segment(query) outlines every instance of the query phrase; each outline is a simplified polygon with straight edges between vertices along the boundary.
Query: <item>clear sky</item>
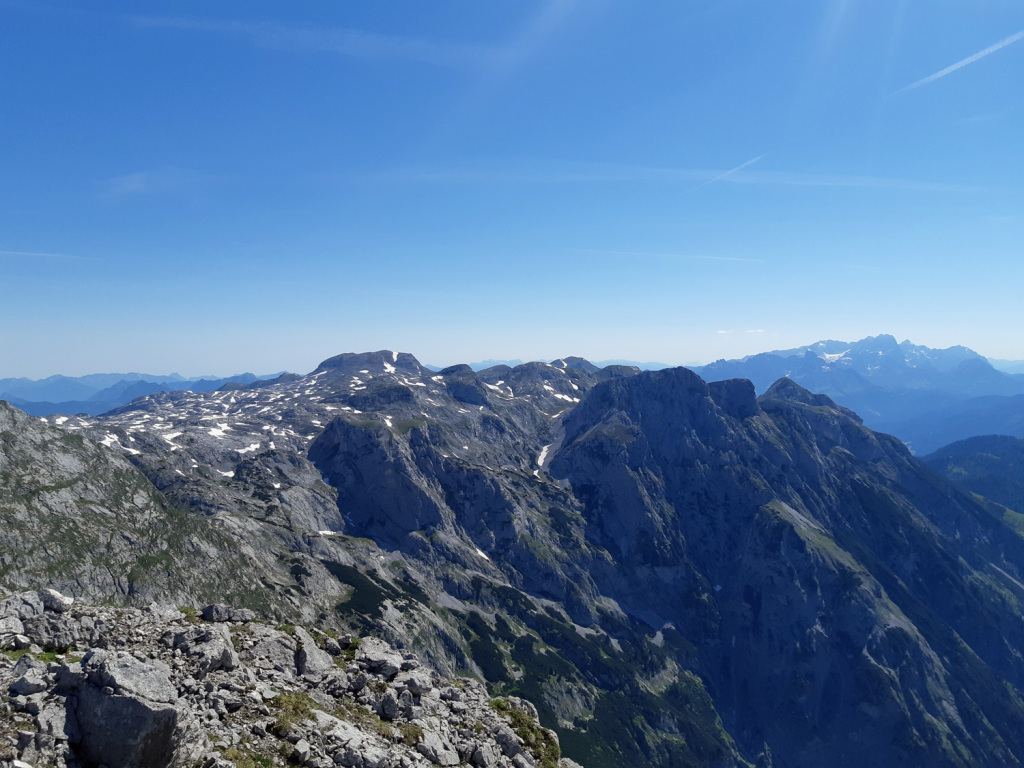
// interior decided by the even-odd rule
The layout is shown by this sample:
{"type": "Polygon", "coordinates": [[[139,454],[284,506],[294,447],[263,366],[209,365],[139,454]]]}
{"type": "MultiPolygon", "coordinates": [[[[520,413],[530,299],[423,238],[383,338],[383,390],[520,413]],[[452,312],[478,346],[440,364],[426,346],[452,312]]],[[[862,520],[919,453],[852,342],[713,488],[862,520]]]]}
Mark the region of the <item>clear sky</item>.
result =
{"type": "Polygon", "coordinates": [[[437,365],[491,358],[539,359],[567,355],[683,363],[884,333],[937,348],[961,343],[991,357],[1024,359],[1024,5],[1018,0],[665,0],[567,0],[139,2],[0,0],[0,377],[138,370],[155,373],[305,372],[336,352],[395,348],[437,365]]]}

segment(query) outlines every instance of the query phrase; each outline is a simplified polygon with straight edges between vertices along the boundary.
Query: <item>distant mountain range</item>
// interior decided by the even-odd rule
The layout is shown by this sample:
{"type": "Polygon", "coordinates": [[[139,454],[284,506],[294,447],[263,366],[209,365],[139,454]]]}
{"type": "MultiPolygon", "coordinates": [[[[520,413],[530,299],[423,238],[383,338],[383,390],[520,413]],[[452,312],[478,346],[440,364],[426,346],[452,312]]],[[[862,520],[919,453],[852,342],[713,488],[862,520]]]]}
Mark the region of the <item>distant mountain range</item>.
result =
{"type": "MultiPolygon", "coordinates": [[[[642,362],[619,359],[596,361],[595,366],[603,368],[612,365],[621,365],[633,367],[642,370],[661,370],[672,366],[666,363],[654,362],[642,362]]],[[[505,366],[513,368],[524,363],[521,359],[489,359],[467,364],[474,371],[480,371],[499,366],[505,366]]],[[[444,367],[427,364],[423,366],[429,370],[440,371],[444,367]]],[[[555,362],[551,360],[542,362],[555,362]]]]}
{"type": "Polygon", "coordinates": [[[997,370],[989,361],[969,348],[958,346],[937,350],[904,341],[900,343],[889,334],[848,342],[828,340],[793,349],[768,352],[736,360],[722,360],[693,369],[708,381],[749,378],[760,393],[781,377],[787,377],[814,392],[824,393],[858,413],[870,428],[898,436],[920,455],[954,441],[982,434],[1005,434],[1024,438],[1024,375],[997,370]]]}
{"type": "Polygon", "coordinates": [[[1024,373],[1024,361],[1006,360],[991,358],[987,358],[990,363],[998,370],[1010,373],[1024,373]]]}
{"type": "Polygon", "coordinates": [[[96,415],[126,404],[137,398],[161,392],[182,391],[204,392],[218,389],[229,384],[248,384],[278,376],[257,376],[251,373],[244,373],[222,378],[207,378],[187,379],[177,374],[163,375],[132,373],[102,373],[76,377],[57,375],[39,380],[20,378],[0,379],[0,399],[6,400],[30,415],[43,416],[59,413],[82,413],[96,415]]]}

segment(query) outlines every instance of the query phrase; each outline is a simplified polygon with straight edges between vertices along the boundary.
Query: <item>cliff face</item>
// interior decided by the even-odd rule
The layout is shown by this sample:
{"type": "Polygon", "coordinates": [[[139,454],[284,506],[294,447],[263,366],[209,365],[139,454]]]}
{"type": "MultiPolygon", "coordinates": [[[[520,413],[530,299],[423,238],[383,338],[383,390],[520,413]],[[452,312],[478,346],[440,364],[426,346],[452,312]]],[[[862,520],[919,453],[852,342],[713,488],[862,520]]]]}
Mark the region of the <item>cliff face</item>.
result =
{"type": "MultiPolygon", "coordinates": [[[[130,477],[151,501],[126,515],[146,530],[190,531],[182,546],[169,536],[120,540],[113,524],[101,529],[146,587],[113,592],[126,601],[171,595],[179,605],[220,600],[325,629],[352,627],[411,649],[447,675],[460,670],[486,680],[492,693],[530,699],[569,756],[590,767],[637,765],[787,765],[1014,765],[1024,760],[1023,649],[1024,544],[1012,529],[916,461],[898,440],[872,432],[850,411],[783,379],[758,398],[744,379],[707,384],[685,368],[643,373],[619,366],[600,370],[575,359],[474,372],[464,366],[427,372],[410,356],[384,352],[334,357],[307,378],[226,392],[155,396],[99,420],[72,417],[59,428],[25,421],[4,433],[6,455],[30,485],[46,485],[30,473],[38,460],[70,450],[68,430],[81,432],[81,450],[105,463],[93,475],[130,477]],[[139,553],[149,540],[182,568],[156,568],[139,553]],[[25,434],[52,441],[46,450],[27,451],[25,434]],[[219,579],[230,595],[213,595],[219,579]]],[[[61,550],[36,558],[76,594],[103,591],[77,553],[61,550]]],[[[45,574],[17,571],[8,588],[46,585],[45,574]]]]}
{"type": "Polygon", "coordinates": [[[762,740],[798,764],[962,764],[1015,764],[1022,745],[1014,732],[1002,733],[991,723],[1017,721],[1023,712],[1018,694],[1004,690],[1001,680],[1021,681],[1021,627],[1011,618],[1020,597],[1021,541],[917,463],[897,440],[870,432],[851,413],[788,382],[779,383],[754,404],[752,387],[736,384],[728,397],[684,371],[667,371],[596,389],[566,421],[566,443],[551,465],[584,501],[589,536],[613,552],[619,568],[597,583],[603,591],[674,626],[698,645],[701,673],[730,732],[743,739],[762,740]]]}

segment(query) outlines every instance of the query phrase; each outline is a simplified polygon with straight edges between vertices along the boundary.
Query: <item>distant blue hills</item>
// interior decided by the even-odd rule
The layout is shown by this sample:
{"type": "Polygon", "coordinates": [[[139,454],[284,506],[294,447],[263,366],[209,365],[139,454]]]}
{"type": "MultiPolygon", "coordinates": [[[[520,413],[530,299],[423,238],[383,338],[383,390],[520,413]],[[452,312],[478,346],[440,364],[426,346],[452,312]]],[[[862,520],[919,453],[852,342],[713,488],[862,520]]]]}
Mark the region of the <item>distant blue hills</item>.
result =
{"type": "Polygon", "coordinates": [[[271,378],[278,375],[260,376],[250,373],[244,373],[222,378],[210,377],[187,379],[177,374],[158,375],[134,373],[104,373],[75,377],[57,375],[38,380],[23,378],[0,379],[0,399],[6,400],[28,414],[36,416],[45,416],[57,413],[84,413],[96,415],[126,404],[137,398],[159,392],[188,390],[196,392],[216,390],[230,384],[245,385],[271,378]]]}
{"type": "MultiPolygon", "coordinates": [[[[965,346],[936,349],[898,341],[892,335],[882,335],[851,342],[828,340],[797,348],[763,353],[736,360],[723,360],[692,368],[708,382],[743,377],[751,380],[760,394],[779,378],[787,377],[814,392],[824,393],[860,415],[868,427],[897,436],[919,454],[926,454],[952,442],[979,435],[1001,434],[1024,438],[1024,374],[998,370],[990,361],[965,346]]],[[[1006,367],[1010,361],[998,361],[1006,367]]]]}

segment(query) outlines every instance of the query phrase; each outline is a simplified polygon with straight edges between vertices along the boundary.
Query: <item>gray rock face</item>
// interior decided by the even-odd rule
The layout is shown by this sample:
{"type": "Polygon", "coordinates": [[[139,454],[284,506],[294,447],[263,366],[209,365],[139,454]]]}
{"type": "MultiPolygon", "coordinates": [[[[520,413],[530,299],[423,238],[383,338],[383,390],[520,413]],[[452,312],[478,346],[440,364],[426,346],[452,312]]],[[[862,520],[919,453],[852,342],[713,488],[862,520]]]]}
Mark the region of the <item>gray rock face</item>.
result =
{"type": "Polygon", "coordinates": [[[21,657],[11,673],[15,679],[9,688],[11,694],[15,696],[30,696],[46,689],[50,686],[51,682],[45,665],[28,655],[21,657]]]}
{"type": "Polygon", "coordinates": [[[202,617],[204,621],[211,622],[238,622],[242,623],[253,621],[256,617],[255,611],[247,609],[240,609],[218,604],[214,604],[205,607],[202,612],[202,617]]]}
{"type": "Polygon", "coordinates": [[[174,649],[196,660],[198,671],[201,676],[220,669],[230,670],[238,665],[238,657],[233,647],[230,634],[226,626],[219,623],[206,626],[190,628],[181,632],[177,632],[167,639],[174,649]]]}
{"type": "Polygon", "coordinates": [[[86,654],[81,662],[81,670],[89,684],[98,689],[112,687],[114,695],[146,699],[158,703],[174,703],[179,695],[169,679],[170,668],[165,663],[158,661],[141,661],[125,651],[94,650],[86,654]]]}
{"type": "Polygon", "coordinates": [[[300,675],[308,675],[320,677],[337,669],[334,659],[326,652],[320,648],[309,634],[302,627],[296,627],[295,634],[297,645],[295,660],[296,667],[300,675]]]}
{"type": "Polygon", "coordinates": [[[75,707],[79,730],[77,752],[85,762],[97,765],[106,765],[110,768],[131,768],[144,765],[162,768],[173,763],[175,751],[175,734],[178,724],[178,711],[172,706],[137,697],[110,694],[90,684],[78,690],[74,697],[75,707]]]}
{"type": "MultiPolygon", "coordinates": [[[[443,680],[375,638],[362,638],[363,656],[350,661],[350,672],[366,680],[355,686],[307,630],[296,626],[287,632],[250,622],[221,622],[189,627],[180,613],[94,608],[77,602],[62,614],[70,622],[101,626],[104,648],[88,649],[79,662],[69,657],[49,666],[27,654],[15,664],[0,663],[0,683],[14,695],[12,716],[18,728],[17,749],[0,758],[68,768],[157,768],[202,765],[228,768],[230,754],[270,764],[334,765],[388,768],[456,764],[478,752],[494,768],[536,763],[531,751],[516,750],[516,760],[505,756],[498,743],[516,739],[479,682],[443,680]],[[210,655],[193,649],[221,640],[222,632],[239,645],[234,664],[209,667],[210,655]],[[290,649],[293,666],[296,656],[305,656],[303,677],[266,665],[268,649],[290,649]],[[411,665],[397,682],[389,682],[390,661],[396,657],[411,665]],[[441,685],[448,695],[439,695],[434,685],[441,685]],[[431,714],[419,716],[430,702],[431,714]]],[[[529,729],[540,729],[531,719],[529,729]]]]}

